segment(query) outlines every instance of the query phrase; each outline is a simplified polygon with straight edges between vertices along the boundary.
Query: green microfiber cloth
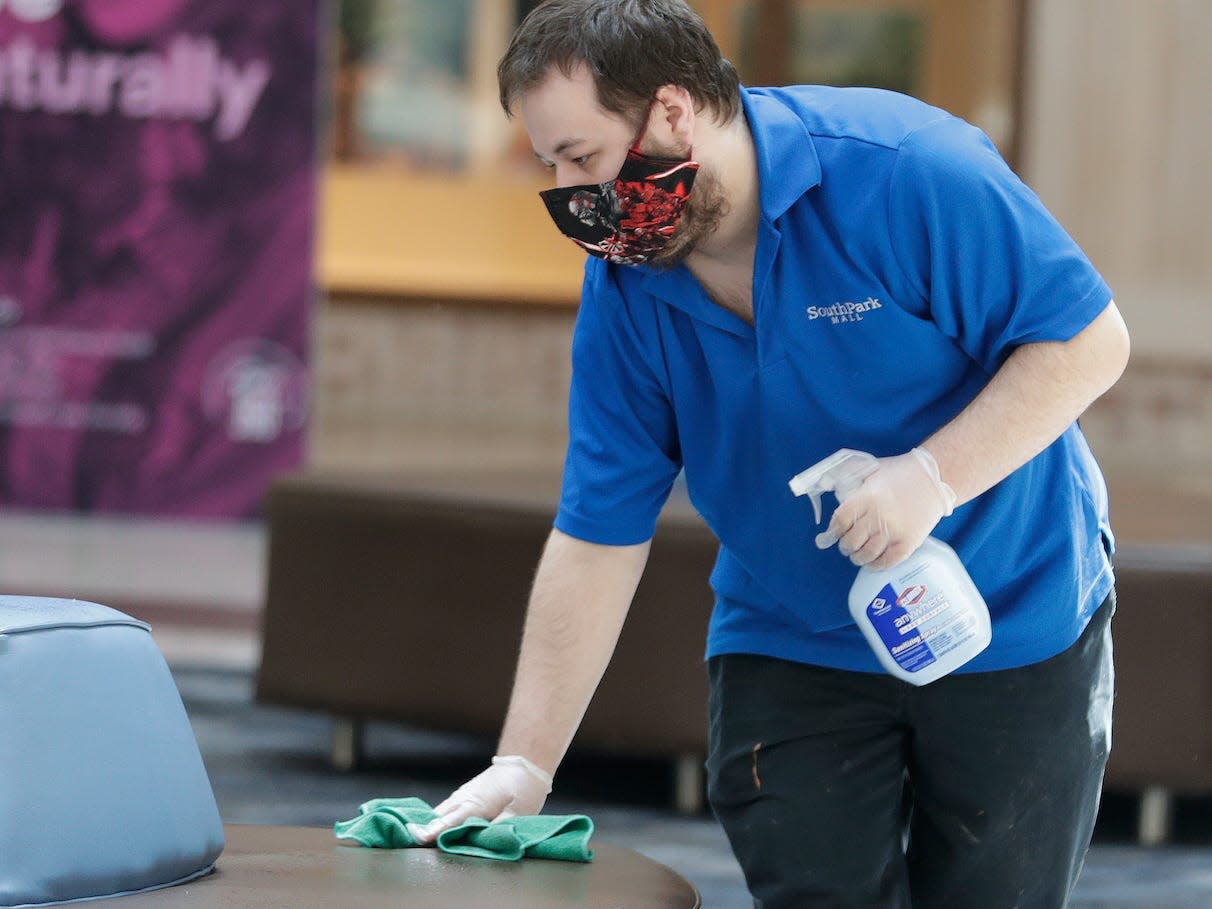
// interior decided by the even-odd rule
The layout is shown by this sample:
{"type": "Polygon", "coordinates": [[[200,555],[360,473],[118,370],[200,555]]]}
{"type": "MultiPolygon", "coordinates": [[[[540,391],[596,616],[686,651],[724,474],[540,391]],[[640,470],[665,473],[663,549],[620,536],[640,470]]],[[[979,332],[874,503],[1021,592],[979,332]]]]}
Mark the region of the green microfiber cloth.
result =
{"type": "MultiPolygon", "coordinates": [[[[435,846],[446,853],[517,862],[524,857],[589,862],[594,855],[587,845],[594,828],[591,819],[584,815],[550,816],[516,816],[496,823],[473,817],[439,835],[435,846]]],[[[358,817],[334,824],[334,834],[339,839],[352,839],[364,846],[376,848],[407,848],[421,845],[408,833],[407,824],[425,825],[439,817],[430,805],[418,798],[384,799],[372,800],[361,805],[358,817]]]]}

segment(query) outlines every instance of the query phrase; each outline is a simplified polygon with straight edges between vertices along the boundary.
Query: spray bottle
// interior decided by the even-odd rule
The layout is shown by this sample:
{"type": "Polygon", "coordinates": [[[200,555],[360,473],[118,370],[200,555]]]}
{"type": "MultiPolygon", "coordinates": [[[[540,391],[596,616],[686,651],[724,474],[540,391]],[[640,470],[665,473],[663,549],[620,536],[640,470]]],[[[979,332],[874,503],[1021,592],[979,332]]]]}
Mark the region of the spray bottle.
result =
{"type": "MultiPolygon", "coordinates": [[[[860,568],[849,594],[849,611],[882,665],[893,676],[916,685],[926,685],[964,665],[987,647],[991,639],[991,621],[986,603],[952,547],[933,537],[928,537],[906,560],[890,569],[860,568]]],[[[843,448],[791,479],[790,486],[795,495],[809,495],[817,524],[821,522],[821,493],[833,490],[841,503],[878,469],[878,459],[868,453],[843,448]]]]}

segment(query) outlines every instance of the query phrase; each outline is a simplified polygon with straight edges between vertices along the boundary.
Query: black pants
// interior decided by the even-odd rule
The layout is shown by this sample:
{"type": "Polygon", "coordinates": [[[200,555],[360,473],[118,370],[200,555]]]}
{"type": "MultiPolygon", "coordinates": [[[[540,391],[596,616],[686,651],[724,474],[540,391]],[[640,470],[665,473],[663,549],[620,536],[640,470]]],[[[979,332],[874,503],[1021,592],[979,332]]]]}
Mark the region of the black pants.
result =
{"type": "Polygon", "coordinates": [[[728,655],[710,660],[710,745],[707,765],[710,802],[730,840],[758,909],[1056,909],[1066,906],[1092,835],[1110,741],[1113,678],[1110,631],[1114,594],[1097,611],[1080,640],[1060,655],[1030,666],[997,672],[951,675],[921,689],[884,675],[829,670],[760,656],[728,655]]]}

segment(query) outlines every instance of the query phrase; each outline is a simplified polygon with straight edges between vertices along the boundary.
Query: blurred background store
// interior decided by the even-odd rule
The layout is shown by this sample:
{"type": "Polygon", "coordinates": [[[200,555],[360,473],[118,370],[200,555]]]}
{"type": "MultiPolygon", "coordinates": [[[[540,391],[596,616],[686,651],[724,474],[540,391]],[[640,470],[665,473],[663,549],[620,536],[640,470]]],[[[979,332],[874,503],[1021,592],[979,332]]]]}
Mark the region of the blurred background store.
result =
{"type": "MultiPolygon", "coordinates": [[[[561,454],[570,329],[578,295],[580,256],[549,227],[533,193],[546,185],[519,127],[502,116],[496,96],[495,63],[527,3],[514,0],[345,0],[320,6],[319,111],[312,111],[318,131],[314,254],[307,266],[315,292],[306,302],[310,398],[298,460],[307,466],[426,471],[485,467],[556,472],[561,454]]],[[[1212,540],[1212,398],[1207,394],[1212,376],[1212,231],[1207,214],[1212,187],[1205,168],[1212,114],[1203,98],[1212,65],[1205,43],[1212,30],[1212,7],[1193,0],[702,0],[696,4],[749,85],[804,81],[887,86],[944,106],[981,126],[1104,271],[1133,334],[1133,358],[1124,379],[1083,418],[1083,425],[1109,477],[1115,525],[1126,543],[1205,544],[1212,540]]],[[[0,464],[7,467],[0,514],[69,519],[174,512],[173,503],[47,508],[36,503],[50,471],[13,476],[11,442],[23,392],[15,341],[17,295],[11,283],[0,289],[0,324],[9,326],[0,394],[0,464]]],[[[59,572],[26,565],[6,547],[0,565],[6,585],[55,586],[59,572]]],[[[6,132],[30,116],[11,94],[1,112],[6,132]]],[[[266,17],[309,18],[285,8],[266,17]]]]}
{"type": "MultiPolygon", "coordinates": [[[[1212,32],[1212,8],[1192,0],[829,0],[704,0],[696,4],[749,85],[807,82],[874,85],[905,91],[957,113],[982,127],[1105,273],[1133,334],[1133,358],[1124,379],[1082,421],[1110,480],[1115,524],[1124,541],[1195,543],[1212,541],[1212,317],[1212,229],[1208,215],[1212,185],[1204,167],[1212,122],[1203,94],[1212,72],[1205,41],[1212,32]]],[[[320,465],[431,467],[472,456],[461,433],[500,435],[499,457],[520,465],[559,460],[567,368],[567,342],[577,296],[580,257],[549,226],[532,193],[543,185],[524,136],[499,114],[493,70],[510,30],[527,6],[499,0],[343,5],[335,114],[324,175],[317,268],[323,298],[317,313],[310,461],[320,465]],[[422,428],[438,442],[416,444],[422,428]]]]}

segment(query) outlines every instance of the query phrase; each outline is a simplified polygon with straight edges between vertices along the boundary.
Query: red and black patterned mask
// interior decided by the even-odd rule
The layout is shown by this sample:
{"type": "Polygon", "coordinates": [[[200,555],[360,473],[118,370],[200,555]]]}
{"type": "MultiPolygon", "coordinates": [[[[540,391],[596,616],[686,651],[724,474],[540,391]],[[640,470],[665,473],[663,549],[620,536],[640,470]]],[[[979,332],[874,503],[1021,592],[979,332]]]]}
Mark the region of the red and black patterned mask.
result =
{"type": "Polygon", "coordinates": [[[639,152],[640,135],[629,150],[618,176],[612,181],[551,189],[539,193],[558,229],[591,255],[616,263],[632,265],[643,264],[666,246],[676,231],[700,164],[692,160],[651,156],[639,152]]]}

